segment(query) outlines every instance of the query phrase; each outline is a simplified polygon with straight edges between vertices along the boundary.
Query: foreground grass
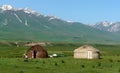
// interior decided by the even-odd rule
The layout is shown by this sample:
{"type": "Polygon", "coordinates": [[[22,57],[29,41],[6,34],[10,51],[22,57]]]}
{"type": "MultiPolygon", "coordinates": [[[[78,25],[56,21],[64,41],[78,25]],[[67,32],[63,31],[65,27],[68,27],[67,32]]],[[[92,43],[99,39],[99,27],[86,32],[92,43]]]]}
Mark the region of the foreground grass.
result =
{"type": "Polygon", "coordinates": [[[26,60],[22,58],[23,52],[24,54],[28,47],[24,47],[6,46],[0,46],[0,73],[120,73],[120,55],[119,51],[120,51],[119,47],[120,47],[119,45],[92,45],[97,48],[101,51],[101,59],[97,60],[92,60],[74,59],[73,56],[73,50],[79,46],[80,45],[75,45],[69,44],[63,45],[58,44],[60,45],[46,46],[45,48],[47,49],[49,54],[56,53],[60,55],[66,55],[63,57],[54,58],[40,59],[32,59],[26,60]]]}
{"type": "Polygon", "coordinates": [[[57,58],[41,59],[37,59],[29,60],[27,61],[21,58],[1,58],[0,61],[0,73],[119,73],[120,71],[120,60],[107,59],[95,60],[87,60],[73,59],[72,57],[69,57],[65,58],[57,58]]]}

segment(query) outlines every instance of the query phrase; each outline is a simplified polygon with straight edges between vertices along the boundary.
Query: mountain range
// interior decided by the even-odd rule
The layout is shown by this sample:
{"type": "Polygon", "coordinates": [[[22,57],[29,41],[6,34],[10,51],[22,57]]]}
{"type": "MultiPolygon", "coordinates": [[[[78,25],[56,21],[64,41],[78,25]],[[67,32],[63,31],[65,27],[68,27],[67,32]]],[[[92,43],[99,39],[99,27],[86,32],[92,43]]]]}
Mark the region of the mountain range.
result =
{"type": "Polygon", "coordinates": [[[28,8],[15,8],[10,5],[2,5],[4,6],[0,6],[0,40],[3,41],[3,40],[8,41],[34,41],[51,42],[71,42],[88,43],[120,43],[120,38],[119,40],[120,35],[119,30],[120,32],[120,22],[112,23],[105,21],[106,22],[101,22],[97,23],[94,25],[86,25],[82,23],[78,22],[74,22],[66,21],[62,19],[58,18],[54,16],[47,16],[39,13],[35,11],[28,8]]]}
{"type": "Polygon", "coordinates": [[[102,21],[104,22],[99,22],[94,25],[93,26],[93,27],[98,29],[100,30],[109,31],[107,32],[112,32],[117,33],[115,32],[120,32],[120,22],[116,22],[114,23],[106,21],[102,21]]]}

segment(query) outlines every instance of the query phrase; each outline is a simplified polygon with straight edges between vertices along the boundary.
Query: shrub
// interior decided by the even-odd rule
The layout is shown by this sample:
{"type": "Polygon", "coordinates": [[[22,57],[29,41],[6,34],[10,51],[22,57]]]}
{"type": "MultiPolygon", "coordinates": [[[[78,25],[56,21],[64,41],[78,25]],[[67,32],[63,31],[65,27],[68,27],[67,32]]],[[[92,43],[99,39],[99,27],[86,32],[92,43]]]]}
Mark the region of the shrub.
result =
{"type": "Polygon", "coordinates": [[[120,60],[117,60],[117,62],[120,62],[120,60]]]}
{"type": "Polygon", "coordinates": [[[28,62],[28,59],[24,59],[24,62],[28,62]]]}
{"type": "Polygon", "coordinates": [[[19,73],[24,73],[24,71],[20,71],[19,73]]]}
{"type": "Polygon", "coordinates": [[[111,59],[109,59],[109,62],[113,62],[113,60],[111,59]]]}
{"type": "Polygon", "coordinates": [[[119,67],[118,72],[120,72],[120,68],[119,67]]]}
{"type": "Polygon", "coordinates": [[[59,65],[55,62],[54,65],[57,66],[59,65]]]}
{"type": "Polygon", "coordinates": [[[44,64],[45,64],[45,61],[41,62],[44,64]]]}
{"type": "Polygon", "coordinates": [[[40,69],[40,67],[36,67],[36,69],[40,69]]]}
{"type": "Polygon", "coordinates": [[[97,66],[98,65],[99,68],[101,66],[101,62],[98,62],[97,66]]]}
{"type": "Polygon", "coordinates": [[[60,62],[65,63],[65,61],[63,60],[60,62]]]}
{"type": "Polygon", "coordinates": [[[93,68],[95,68],[94,64],[92,67],[93,68]]]}
{"type": "Polygon", "coordinates": [[[85,65],[81,65],[82,68],[85,68],[85,65]]]}

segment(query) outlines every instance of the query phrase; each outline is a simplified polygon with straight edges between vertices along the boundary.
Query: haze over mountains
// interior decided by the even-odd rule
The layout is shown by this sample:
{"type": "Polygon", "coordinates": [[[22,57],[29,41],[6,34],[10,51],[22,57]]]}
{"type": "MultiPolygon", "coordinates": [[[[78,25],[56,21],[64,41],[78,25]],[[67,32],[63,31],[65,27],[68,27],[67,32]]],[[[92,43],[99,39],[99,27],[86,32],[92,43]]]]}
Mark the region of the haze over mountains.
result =
{"type": "Polygon", "coordinates": [[[120,22],[113,23],[107,22],[101,22],[91,26],[83,24],[84,23],[75,22],[71,22],[60,19],[54,16],[46,16],[32,10],[27,8],[15,8],[9,5],[4,5],[0,7],[0,40],[15,41],[37,41],[54,42],[69,42],[92,43],[119,43],[120,41],[119,36],[120,38],[120,32],[119,34],[120,28],[120,22]]]}

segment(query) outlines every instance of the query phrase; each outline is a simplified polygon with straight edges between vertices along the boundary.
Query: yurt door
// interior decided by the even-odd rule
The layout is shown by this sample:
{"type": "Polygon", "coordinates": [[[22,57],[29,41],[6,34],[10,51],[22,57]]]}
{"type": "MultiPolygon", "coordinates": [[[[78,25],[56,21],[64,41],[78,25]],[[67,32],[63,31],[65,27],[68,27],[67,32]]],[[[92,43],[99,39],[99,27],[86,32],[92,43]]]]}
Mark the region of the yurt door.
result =
{"type": "Polygon", "coordinates": [[[92,59],[93,58],[92,55],[92,51],[88,51],[88,59],[92,59]]]}
{"type": "Polygon", "coordinates": [[[36,58],[36,53],[38,53],[34,50],[33,54],[34,52],[34,58],[36,58]]]}

